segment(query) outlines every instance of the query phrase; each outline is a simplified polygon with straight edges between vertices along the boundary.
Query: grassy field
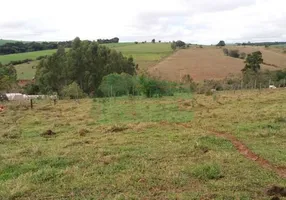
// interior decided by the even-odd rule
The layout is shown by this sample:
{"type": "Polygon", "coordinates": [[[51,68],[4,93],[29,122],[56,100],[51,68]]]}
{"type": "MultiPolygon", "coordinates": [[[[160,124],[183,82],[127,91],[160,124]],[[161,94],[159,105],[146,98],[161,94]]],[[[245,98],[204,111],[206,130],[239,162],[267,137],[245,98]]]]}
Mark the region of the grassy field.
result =
{"type": "MultiPolygon", "coordinates": [[[[132,55],[134,59],[136,64],[138,64],[141,69],[146,69],[149,67],[154,65],[164,58],[171,54],[172,52],[170,44],[166,43],[160,43],[154,44],[148,43],[144,44],[124,43],[120,43],[116,44],[104,44],[107,46],[123,53],[123,55],[128,56],[132,55]]],[[[41,51],[25,53],[13,54],[0,56],[0,61],[2,64],[6,64],[12,61],[28,59],[35,59],[39,56],[49,55],[53,54],[57,50],[44,50],[46,51],[41,51]]],[[[17,65],[16,68],[18,72],[18,79],[25,79],[34,77],[35,70],[32,67],[35,62],[31,62],[30,64],[25,63],[20,65],[17,65]]]]}
{"type": "Polygon", "coordinates": [[[286,186],[286,180],[270,169],[242,155],[231,141],[217,136],[214,131],[222,131],[236,138],[250,148],[249,150],[270,161],[273,166],[285,171],[286,159],[286,114],[285,90],[276,90],[224,92],[213,96],[182,94],[156,99],[146,99],[142,97],[102,99],[85,99],[78,102],[70,100],[60,100],[56,106],[47,101],[37,101],[34,110],[30,110],[28,104],[9,103],[6,110],[1,113],[0,134],[0,199],[188,199],[270,199],[266,192],[271,185],[286,186]],[[48,129],[56,132],[53,136],[43,135],[48,129]]]}
{"type": "Polygon", "coordinates": [[[47,50],[31,52],[23,53],[14,54],[4,55],[0,55],[0,61],[2,64],[6,64],[12,61],[22,60],[29,59],[35,60],[37,57],[41,56],[50,55],[56,52],[56,50],[54,49],[52,50],[47,50]]]}
{"type": "Polygon", "coordinates": [[[17,72],[17,79],[20,80],[29,80],[33,79],[33,78],[35,75],[36,71],[36,67],[39,61],[30,61],[29,63],[25,63],[17,65],[14,66],[17,72]]]}

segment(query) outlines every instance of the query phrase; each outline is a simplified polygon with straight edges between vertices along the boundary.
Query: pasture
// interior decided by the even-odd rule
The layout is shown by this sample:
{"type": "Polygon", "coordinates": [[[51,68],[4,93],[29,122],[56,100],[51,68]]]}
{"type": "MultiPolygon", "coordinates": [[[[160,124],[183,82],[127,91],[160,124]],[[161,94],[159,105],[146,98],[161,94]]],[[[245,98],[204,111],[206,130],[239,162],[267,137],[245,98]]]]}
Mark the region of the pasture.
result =
{"type": "Polygon", "coordinates": [[[0,199],[268,199],[274,194],[268,191],[273,185],[286,186],[286,141],[285,88],[275,90],[248,90],[232,92],[220,92],[213,96],[183,94],[155,99],[148,99],[141,97],[128,97],[75,100],[59,100],[56,105],[48,101],[37,101],[32,111],[27,103],[6,103],[4,112],[1,112],[0,135],[0,199]]]}
{"type": "Polygon", "coordinates": [[[56,52],[57,50],[55,49],[51,49],[53,50],[47,50],[31,52],[23,53],[14,54],[4,55],[0,55],[0,61],[2,64],[6,64],[12,61],[15,61],[29,59],[36,60],[37,57],[41,56],[50,55],[56,52]]]}

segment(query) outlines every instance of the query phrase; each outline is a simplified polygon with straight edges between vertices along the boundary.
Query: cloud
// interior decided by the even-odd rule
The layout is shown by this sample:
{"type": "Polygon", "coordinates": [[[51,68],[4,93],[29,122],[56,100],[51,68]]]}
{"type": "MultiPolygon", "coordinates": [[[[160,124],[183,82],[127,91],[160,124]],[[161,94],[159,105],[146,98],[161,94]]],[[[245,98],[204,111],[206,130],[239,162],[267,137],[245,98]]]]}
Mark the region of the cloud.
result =
{"type": "Polygon", "coordinates": [[[209,0],[127,0],[123,0],[119,1],[115,0],[71,0],[67,3],[66,1],[46,0],[41,1],[41,5],[37,0],[11,0],[2,2],[1,6],[6,7],[12,7],[15,9],[12,13],[7,9],[1,10],[0,17],[0,38],[27,40],[69,40],[78,36],[84,39],[88,39],[109,38],[117,36],[123,41],[149,41],[154,38],[164,41],[170,41],[180,39],[187,42],[208,44],[217,42],[222,39],[228,42],[251,41],[260,41],[285,40],[286,26],[286,13],[284,10],[286,3],[284,0],[209,0]]]}

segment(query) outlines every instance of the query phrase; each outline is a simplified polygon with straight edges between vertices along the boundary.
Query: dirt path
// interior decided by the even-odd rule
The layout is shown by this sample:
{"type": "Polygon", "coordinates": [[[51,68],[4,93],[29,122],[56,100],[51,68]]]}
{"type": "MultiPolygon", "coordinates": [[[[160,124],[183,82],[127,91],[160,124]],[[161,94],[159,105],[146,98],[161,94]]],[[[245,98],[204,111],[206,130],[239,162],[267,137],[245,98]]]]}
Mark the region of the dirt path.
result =
{"type": "Polygon", "coordinates": [[[229,140],[239,152],[241,154],[248,159],[249,159],[257,163],[262,167],[276,172],[277,174],[283,178],[286,178],[286,168],[284,168],[278,167],[274,165],[267,160],[261,157],[253,152],[244,144],[240,141],[234,136],[228,133],[215,131],[213,130],[209,130],[218,137],[220,137],[229,140]]]}

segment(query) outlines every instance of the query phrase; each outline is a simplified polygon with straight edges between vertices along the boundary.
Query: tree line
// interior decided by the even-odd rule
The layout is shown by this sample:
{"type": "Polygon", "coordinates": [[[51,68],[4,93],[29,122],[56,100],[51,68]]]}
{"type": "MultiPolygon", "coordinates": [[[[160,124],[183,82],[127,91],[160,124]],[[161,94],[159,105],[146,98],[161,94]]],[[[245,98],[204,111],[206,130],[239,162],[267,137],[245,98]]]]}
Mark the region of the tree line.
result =
{"type": "MultiPolygon", "coordinates": [[[[1,45],[0,46],[0,55],[5,55],[10,54],[21,53],[37,51],[53,49],[58,49],[59,47],[60,46],[66,48],[71,48],[72,44],[72,41],[64,41],[60,42],[18,42],[8,43],[1,45]]],[[[96,41],[100,44],[113,43],[117,43],[119,42],[119,38],[117,37],[115,37],[111,39],[99,39],[96,41]]],[[[89,43],[90,43],[93,41],[85,40],[89,43]]]]}
{"type": "Polygon", "coordinates": [[[115,43],[119,43],[119,38],[117,37],[115,37],[111,39],[99,39],[96,41],[100,44],[115,43]]]}
{"type": "Polygon", "coordinates": [[[240,45],[244,46],[248,45],[249,46],[264,46],[279,45],[285,45],[286,43],[286,42],[246,42],[248,43],[244,42],[242,43],[236,43],[236,45],[240,46],[240,45]]]}
{"type": "Polygon", "coordinates": [[[61,42],[32,42],[22,43],[24,42],[7,43],[3,45],[0,46],[0,55],[4,55],[17,53],[21,53],[37,51],[43,50],[56,49],[60,46],[62,46],[66,48],[70,48],[72,43],[72,41],[65,41],[61,42]]]}

